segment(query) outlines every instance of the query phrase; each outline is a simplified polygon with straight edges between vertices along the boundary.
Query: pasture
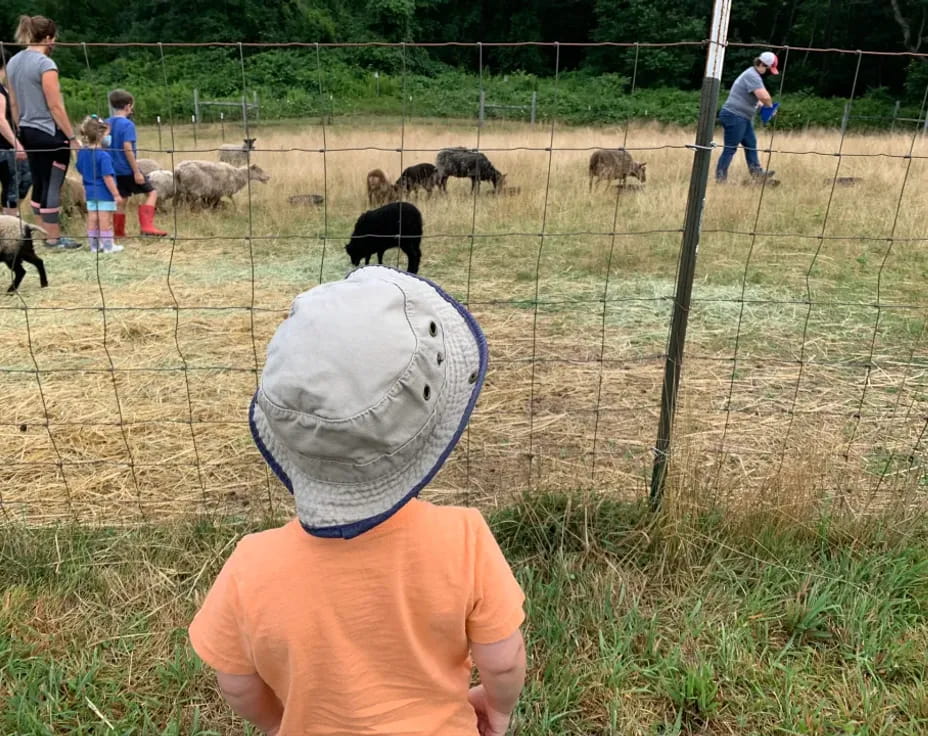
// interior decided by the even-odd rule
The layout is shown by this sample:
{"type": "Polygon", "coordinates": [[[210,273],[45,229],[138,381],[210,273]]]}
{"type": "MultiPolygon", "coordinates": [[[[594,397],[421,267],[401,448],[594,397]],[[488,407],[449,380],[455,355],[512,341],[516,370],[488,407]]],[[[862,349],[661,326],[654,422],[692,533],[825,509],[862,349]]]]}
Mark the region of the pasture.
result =
{"type": "MultiPolygon", "coordinates": [[[[521,734],[922,734],[928,721],[924,682],[926,596],[924,522],[900,521],[923,497],[927,142],[903,135],[847,138],[840,161],[837,133],[776,134],[777,187],[742,186],[744,158],[736,159],[728,186],[709,184],[665,514],[650,516],[639,502],[646,495],[692,151],[692,131],[638,125],[628,131],[628,148],[648,164],[648,184],[590,193],[585,175],[591,147],[622,145],[625,130],[492,125],[480,132],[479,146],[520,191],[500,198],[451,180],[448,196],[417,200],[426,223],[421,271],[470,305],[489,337],[491,370],[470,429],[426,495],[487,508],[492,525],[528,596],[529,682],[514,722],[521,734]],[[901,512],[891,524],[870,525],[868,511],[901,512]],[[851,186],[832,186],[832,176],[858,180],[851,186]]],[[[34,271],[0,309],[0,729],[5,733],[250,734],[218,698],[210,675],[185,645],[185,626],[238,536],[273,523],[290,509],[284,489],[266,471],[247,431],[246,413],[269,339],[297,292],[346,274],[348,233],[366,205],[365,172],[381,167],[393,181],[402,167],[434,158],[435,149],[478,143],[473,125],[429,121],[260,127],[253,159],[272,176],[238,193],[235,207],[196,213],[169,209],[156,222],[175,236],[159,241],[127,238],[119,255],[44,252],[50,288],[39,290],[34,271]],[[324,194],[326,205],[291,207],[294,194],[324,194]]],[[[217,158],[215,151],[195,153],[189,129],[178,132],[173,159],[217,158]]],[[[218,148],[218,130],[199,129],[197,148],[218,148]]],[[[154,130],[141,129],[143,149],[158,141],[154,130]]],[[[150,149],[141,154],[170,164],[171,156],[150,149]]]]}
{"type": "MultiPolygon", "coordinates": [[[[323,280],[341,278],[351,266],[343,249],[356,217],[366,208],[365,173],[381,167],[393,181],[407,164],[431,160],[441,146],[478,144],[473,125],[391,121],[259,128],[253,159],[272,176],[236,194],[236,206],[203,212],[169,208],[157,221],[175,237],[158,241],[129,238],[119,257],[94,259],[88,251],[46,254],[51,287],[41,291],[32,272],[0,312],[0,384],[5,406],[0,435],[3,507],[8,517],[25,519],[138,520],[196,512],[272,512],[283,498],[250,442],[245,416],[267,343],[294,295],[323,280]],[[325,206],[290,206],[289,195],[324,194],[325,206]]],[[[739,153],[728,185],[709,184],[676,430],[674,487],[698,482],[703,494],[731,502],[779,504],[783,487],[818,501],[836,495],[860,508],[897,490],[907,502],[923,485],[919,446],[923,420],[925,233],[928,140],[918,139],[912,159],[860,154],[908,154],[910,135],[848,137],[839,160],[837,132],[776,135],[770,167],[777,170],[778,187],[741,186],[747,175],[739,153]],[[834,174],[856,179],[853,186],[831,185],[834,174]]],[[[523,489],[594,489],[634,498],[646,493],[656,429],[665,349],[691,162],[691,130],[634,125],[627,133],[629,150],[649,167],[647,186],[588,191],[586,172],[591,147],[621,145],[625,131],[497,124],[480,131],[479,145],[520,193],[497,198],[488,186],[472,197],[468,180],[451,179],[448,196],[417,199],[426,223],[421,271],[470,305],[485,328],[491,349],[490,376],[467,437],[433,485],[433,493],[491,502],[523,489]]],[[[141,129],[141,153],[169,167],[184,159],[216,159],[220,131],[200,128],[196,152],[188,128],[176,131],[174,155],[150,150],[158,142],[155,130],[141,129]]],[[[406,266],[395,248],[386,262],[406,266]]],[[[70,222],[70,234],[82,234],[81,222],[70,222]]]]}

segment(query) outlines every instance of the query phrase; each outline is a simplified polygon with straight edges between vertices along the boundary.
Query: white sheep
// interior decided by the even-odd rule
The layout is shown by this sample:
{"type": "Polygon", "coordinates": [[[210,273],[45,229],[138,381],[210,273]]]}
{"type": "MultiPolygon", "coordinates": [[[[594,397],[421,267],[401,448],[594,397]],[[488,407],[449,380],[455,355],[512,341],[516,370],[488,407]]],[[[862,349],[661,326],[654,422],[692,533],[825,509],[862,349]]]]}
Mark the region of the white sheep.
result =
{"type": "Polygon", "coordinates": [[[267,183],[270,178],[256,163],[246,167],[237,168],[225,163],[207,161],[194,160],[181,162],[174,171],[175,200],[183,200],[191,205],[200,205],[208,207],[217,207],[224,196],[228,197],[234,206],[233,195],[247,185],[249,179],[267,183]]]}
{"type": "Polygon", "coordinates": [[[137,159],[137,165],[140,171],[144,175],[148,175],[153,171],[162,169],[162,166],[155,160],[146,158],[137,159]]]}
{"type": "Polygon", "coordinates": [[[156,169],[147,174],[148,180],[158,193],[157,206],[161,210],[163,205],[174,198],[175,194],[175,190],[174,173],[168,170],[156,169]]]}
{"type": "Polygon", "coordinates": [[[33,237],[37,232],[45,236],[45,231],[37,225],[23,222],[19,217],[8,215],[0,215],[0,258],[7,266],[13,274],[13,280],[7,291],[12,292],[16,291],[25,275],[24,262],[34,265],[39,275],[41,288],[48,287],[48,282],[43,260],[36,253],[34,248],[33,237]]]}
{"type": "Polygon", "coordinates": [[[224,144],[220,146],[219,153],[219,157],[220,161],[237,167],[246,166],[249,162],[249,156],[248,152],[254,150],[255,138],[245,138],[242,145],[232,144],[224,144]]]}

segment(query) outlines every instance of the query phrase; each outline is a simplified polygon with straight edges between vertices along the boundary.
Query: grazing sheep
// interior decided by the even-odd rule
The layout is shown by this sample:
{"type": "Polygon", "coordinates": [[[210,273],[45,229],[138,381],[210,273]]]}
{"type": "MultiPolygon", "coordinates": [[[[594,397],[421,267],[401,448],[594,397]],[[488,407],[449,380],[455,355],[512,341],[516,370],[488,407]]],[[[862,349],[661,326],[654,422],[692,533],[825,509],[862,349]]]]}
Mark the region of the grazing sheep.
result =
{"type": "Polygon", "coordinates": [[[249,156],[248,152],[254,150],[255,138],[245,138],[242,145],[230,144],[224,144],[220,146],[219,153],[219,157],[220,161],[237,167],[246,166],[249,162],[249,156]]]}
{"type": "Polygon", "coordinates": [[[152,172],[158,170],[162,170],[162,166],[155,160],[146,158],[137,159],[137,165],[141,173],[147,176],[152,172]]]}
{"type": "Polygon", "coordinates": [[[397,246],[407,255],[407,270],[411,273],[417,273],[421,258],[420,243],[423,229],[421,212],[409,202],[393,202],[379,208],[365,212],[358,218],[349,242],[345,248],[353,266],[359,266],[362,257],[367,265],[375,252],[378,258],[378,263],[382,263],[384,251],[397,246]]]}
{"type": "Polygon", "coordinates": [[[158,193],[158,197],[156,207],[163,212],[163,205],[169,200],[174,198],[175,192],[174,173],[170,171],[158,169],[152,171],[147,174],[148,180],[158,193]]]}
{"type": "Polygon", "coordinates": [[[315,194],[299,194],[288,197],[288,203],[293,206],[310,205],[322,205],[325,200],[323,195],[315,194]]]}
{"type": "Polygon", "coordinates": [[[175,200],[182,200],[192,206],[197,205],[215,208],[225,196],[234,204],[233,195],[246,186],[249,179],[267,183],[270,178],[256,163],[246,167],[237,168],[225,163],[196,160],[180,162],[174,172],[175,200]]]}
{"type": "Polygon", "coordinates": [[[35,233],[46,234],[43,229],[35,225],[22,222],[18,217],[9,215],[0,215],[0,258],[7,266],[13,274],[13,280],[7,291],[10,293],[16,291],[25,275],[24,262],[34,265],[39,275],[41,288],[48,287],[48,282],[43,260],[36,253],[34,248],[33,237],[35,233]]]}
{"type": "Polygon", "coordinates": [[[448,177],[470,178],[472,183],[471,191],[479,191],[480,181],[491,181],[498,192],[503,186],[507,176],[496,169],[485,155],[479,152],[459,147],[440,150],[436,157],[438,184],[441,191],[446,191],[448,177]]]}
{"type": "Polygon", "coordinates": [[[399,193],[396,185],[390,184],[387,179],[385,173],[380,169],[375,169],[368,172],[366,180],[367,184],[368,201],[370,206],[376,206],[395,201],[399,198],[399,193]]]}
{"type": "Polygon", "coordinates": [[[65,177],[61,187],[60,198],[61,196],[61,212],[67,216],[82,215],[87,215],[86,196],[82,181],[75,178],[65,177]]]}
{"type": "Polygon", "coordinates": [[[643,185],[646,180],[646,163],[635,162],[630,154],[624,149],[602,149],[592,152],[589,163],[589,189],[592,190],[594,181],[620,179],[620,185],[624,187],[627,176],[635,176],[643,185]]]}
{"type": "Polygon", "coordinates": [[[438,172],[436,166],[430,163],[420,163],[415,165],[408,167],[403,171],[400,177],[394,185],[397,191],[407,195],[414,193],[421,188],[425,189],[429,198],[438,183],[438,172]]]}

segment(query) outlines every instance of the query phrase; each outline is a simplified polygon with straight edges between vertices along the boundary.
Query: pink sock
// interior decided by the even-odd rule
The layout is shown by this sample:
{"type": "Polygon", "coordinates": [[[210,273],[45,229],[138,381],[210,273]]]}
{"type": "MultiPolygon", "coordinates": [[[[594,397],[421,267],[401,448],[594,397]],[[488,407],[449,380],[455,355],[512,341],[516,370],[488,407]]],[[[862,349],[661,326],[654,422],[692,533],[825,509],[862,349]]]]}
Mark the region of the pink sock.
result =
{"type": "Polygon", "coordinates": [[[91,252],[96,252],[100,247],[100,231],[97,229],[88,229],[87,231],[89,247],[91,252]]]}

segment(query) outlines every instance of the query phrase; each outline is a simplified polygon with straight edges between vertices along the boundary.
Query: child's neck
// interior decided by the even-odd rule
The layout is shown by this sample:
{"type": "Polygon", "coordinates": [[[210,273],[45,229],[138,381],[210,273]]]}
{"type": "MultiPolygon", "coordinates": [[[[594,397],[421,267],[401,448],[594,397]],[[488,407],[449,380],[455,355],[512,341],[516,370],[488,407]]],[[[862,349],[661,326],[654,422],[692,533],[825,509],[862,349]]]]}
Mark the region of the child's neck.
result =
{"type": "Polygon", "coordinates": [[[128,112],[124,109],[122,110],[114,110],[113,115],[115,117],[128,117],[128,112]]]}
{"type": "Polygon", "coordinates": [[[98,142],[99,143],[92,144],[90,147],[90,148],[95,149],[101,149],[102,147],[102,143],[98,142]]]}

